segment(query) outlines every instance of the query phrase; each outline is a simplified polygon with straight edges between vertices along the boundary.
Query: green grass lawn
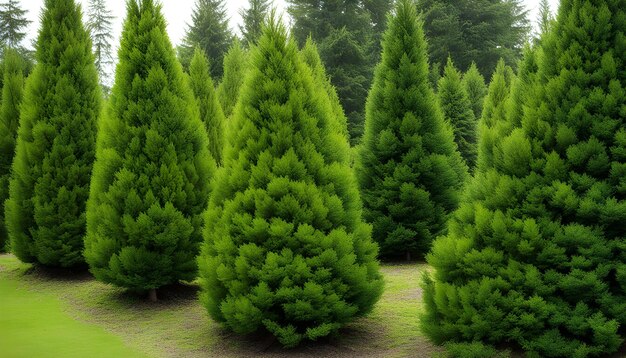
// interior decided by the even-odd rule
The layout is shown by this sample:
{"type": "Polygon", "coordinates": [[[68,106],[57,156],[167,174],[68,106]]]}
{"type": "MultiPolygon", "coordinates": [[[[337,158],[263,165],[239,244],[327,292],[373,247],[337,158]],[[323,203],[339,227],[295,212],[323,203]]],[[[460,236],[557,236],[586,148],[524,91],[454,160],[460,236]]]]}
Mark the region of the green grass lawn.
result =
{"type": "Polygon", "coordinates": [[[385,293],[372,314],[349,325],[336,337],[319,342],[306,344],[294,350],[286,350],[270,337],[241,337],[229,332],[211,320],[197,299],[197,286],[180,286],[163,289],[160,293],[160,302],[150,303],[142,297],[136,297],[118,288],[95,281],[89,274],[41,270],[20,262],[12,255],[0,255],[0,356],[7,357],[254,357],[422,357],[439,356],[443,349],[434,346],[419,332],[418,317],[421,307],[421,292],[418,287],[420,274],[427,266],[418,264],[382,266],[386,284],[385,293]]]}

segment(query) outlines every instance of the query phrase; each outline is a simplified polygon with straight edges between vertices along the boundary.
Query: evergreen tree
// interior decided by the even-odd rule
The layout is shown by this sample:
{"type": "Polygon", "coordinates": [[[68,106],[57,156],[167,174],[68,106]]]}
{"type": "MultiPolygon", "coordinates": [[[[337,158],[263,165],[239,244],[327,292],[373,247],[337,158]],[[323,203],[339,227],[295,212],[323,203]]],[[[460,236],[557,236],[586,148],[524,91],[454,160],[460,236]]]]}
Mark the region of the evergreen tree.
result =
{"type": "Polygon", "coordinates": [[[241,86],[242,86],[245,75],[247,63],[247,53],[236,38],[224,59],[223,67],[224,69],[224,76],[217,89],[217,95],[224,113],[227,118],[231,117],[238,99],[241,86]]]}
{"type": "Polygon", "coordinates": [[[252,45],[256,43],[261,34],[261,28],[267,15],[271,1],[269,0],[249,0],[249,7],[240,11],[241,16],[244,24],[239,26],[244,44],[249,48],[252,45]]]}
{"type": "Polygon", "coordinates": [[[478,69],[473,61],[469,69],[463,76],[463,85],[467,93],[476,119],[480,118],[482,114],[483,105],[487,92],[487,86],[483,77],[478,70],[478,69]]]}
{"type": "Polygon", "coordinates": [[[544,34],[548,32],[554,19],[550,7],[548,0],[540,0],[539,8],[538,27],[538,31],[535,37],[535,41],[539,41],[540,37],[544,34]]]}
{"type": "Polygon", "coordinates": [[[451,211],[457,208],[461,188],[466,176],[466,168],[460,155],[456,149],[452,130],[445,122],[436,102],[436,98],[428,78],[427,45],[413,0],[399,0],[389,23],[389,27],[383,38],[383,50],[382,61],[377,68],[366,112],[366,125],[357,172],[364,204],[364,218],[373,224],[373,237],[380,243],[382,256],[395,258],[399,255],[422,256],[428,252],[432,240],[445,232],[445,224],[451,211]]]}
{"type": "MultiPolygon", "coordinates": [[[[375,36],[373,18],[366,4],[372,3],[369,9],[379,9],[384,7],[374,5],[378,0],[367,1],[363,0],[343,1],[329,0],[288,0],[289,6],[288,11],[293,20],[293,26],[292,33],[299,44],[304,45],[309,36],[319,45],[320,54],[332,82],[336,89],[348,120],[351,145],[358,143],[363,132],[365,103],[372,78],[374,64],[373,59],[378,58],[379,54],[374,43],[375,36]]],[[[376,14],[379,19],[381,14],[376,14]]]]}
{"type": "Polygon", "coordinates": [[[335,88],[326,74],[326,71],[319,55],[317,47],[311,38],[309,38],[302,49],[301,54],[302,58],[312,71],[313,77],[317,88],[324,88],[330,101],[333,116],[337,121],[338,126],[336,131],[348,137],[347,124],[347,120],[342,108],[335,88]]]}
{"type": "Polygon", "coordinates": [[[538,70],[537,57],[537,49],[526,45],[524,50],[524,54],[518,66],[518,74],[512,82],[506,110],[506,118],[508,123],[510,123],[511,128],[520,126],[522,121],[524,107],[533,93],[533,85],[538,70]]]}
{"type": "Polygon", "coordinates": [[[22,96],[24,84],[24,78],[23,73],[25,65],[21,57],[15,50],[9,49],[5,50],[4,69],[4,76],[2,92],[2,104],[0,110],[0,252],[4,252],[8,243],[8,234],[6,230],[4,216],[4,204],[9,196],[9,183],[11,166],[14,156],[16,139],[19,120],[19,107],[22,100],[22,96]]]}
{"type": "Polygon", "coordinates": [[[105,0],[89,0],[89,5],[87,15],[88,19],[87,23],[87,27],[91,35],[96,66],[99,75],[100,83],[107,93],[109,89],[108,81],[109,75],[109,68],[113,63],[112,45],[113,35],[112,24],[115,18],[111,15],[111,11],[106,8],[105,0]]]}
{"type": "Polygon", "coordinates": [[[82,253],[85,230],[85,208],[89,190],[89,180],[93,165],[97,122],[101,105],[101,95],[97,82],[97,76],[89,35],[82,22],[80,7],[72,0],[45,0],[36,52],[37,65],[28,79],[24,93],[10,188],[10,197],[6,204],[6,222],[10,237],[12,250],[19,259],[26,262],[36,262],[42,265],[68,267],[84,264],[82,253]]]}
{"type": "Polygon", "coordinates": [[[225,122],[224,115],[216,94],[213,83],[209,73],[209,63],[201,49],[197,48],[191,61],[189,74],[191,88],[199,108],[200,117],[206,127],[209,139],[209,149],[210,153],[217,163],[221,163],[223,140],[223,127],[225,122]]]}
{"type": "Polygon", "coordinates": [[[335,131],[331,105],[325,93],[317,88],[309,70],[301,60],[295,42],[288,37],[282,22],[271,15],[257,46],[252,49],[250,64],[239,102],[228,131],[223,167],[218,171],[206,218],[205,242],[199,261],[203,303],[212,317],[237,333],[244,334],[265,329],[275,335],[284,346],[292,347],[304,340],[315,340],[334,333],[347,322],[370,311],[382,292],[382,280],[376,259],[377,249],[370,236],[370,227],[361,220],[359,192],[349,161],[349,147],[347,137],[335,131]]]}
{"type": "Polygon", "coordinates": [[[211,65],[210,73],[212,78],[216,80],[221,79],[223,72],[222,64],[224,56],[232,42],[233,36],[230,30],[224,0],[196,0],[192,13],[192,22],[188,26],[182,45],[178,49],[179,58],[185,69],[188,69],[196,47],[199,47],[207,56],[211,65]]]}
{"type": "Polygon", "coordinates": [[[444,63],[449,56],[462,71],[467,71],[474,60],[483,76],[490,77],[494,70],[499,59],[504,58],[507,63],[517,63],[522,45],[526,42],[530,26],[523,0],[421,0],[416,2],[424,15],[424,25],[426,36],[429,40],[431,63],[444,63]]]}
{"type": "Polygon", "coordinates": [[[604,356],[617,351],[622,343],[626,318],[626,225],[626,119],[623,108],[626,104],[626,54],[624,41],[626,10],[622,1],[598,0],[562,0],[556,24],[542,41],[536,78],[532,93],[525,104],[521,124],[497,142],[502,154],[493,167],[479,173],[468,189],[465,201],[451,222],[449,235],[437,241],[428,260],[435,269],[434,275],[425,279],[424,296],[427,310],[421,320],[422,328],[436,343],[479,341],[488,344],[517,344],[532,357],[581,357],[604,356]]]}
{"type": "Polygon", "coordinates": [[[453,128],[455,141],[462,156],[468,166],[472,171],[476,163],[477,147],[477,123],[465,88],[462,84],[461,78],[461,74],[455,67],[450,57],[444,71],[444,75],[439,82],[438,89],[438,99],[445,118],[453,128]]]}
{"type": "Polygon", "coordinates": [[[188,105],[194,102],[193,97],[166,33],[166,24],[159,5],[152,0],[129,1],[118,57],[119,61],[107,114],[103,118],[98,135],[97,151],[87,211],[88,232],[85,241],[85,257],[96,279],[136,291],[149,291],[151,300],[156,300],[156,289],[164,285],[196,278],[197,266],[194,260],[198,253],[201,240],[202,213],[206,208],[209,191],[209,184],[215,165],[208,151],[209,145],[206,131],[195,106],[188,105]]]}
{"type": "Polygon", "coordinates": [[[432,63],[434,64],[430,64],[430,66],[429,79],[436,93],[437,91],[437,87],[441,78],[442,78],[441,71],[441,67],[440,63],[432,63]]]}
{"type": "Polygon", "coordinates": [[[25,29],[31,22],[26,17],[27,11],[21,8],[18,0],[7,0],[6,2],[0,3],[0,37],[3,47],[5,46],[13,49],[24,50],[22,46],[22,42],[26,35],[25,29]]]}
{"type": "Polygon", "coordinates": [[[512,69],[505,64],[503,60],[500,60],[492,77],[487,96],[484,102],[483,113],[478,125],[479,137],[477,165],[483,171],[494,165],[495,156],[498,155],[496,146],[511,129],[506,117],[513,73],[512,69]]]}

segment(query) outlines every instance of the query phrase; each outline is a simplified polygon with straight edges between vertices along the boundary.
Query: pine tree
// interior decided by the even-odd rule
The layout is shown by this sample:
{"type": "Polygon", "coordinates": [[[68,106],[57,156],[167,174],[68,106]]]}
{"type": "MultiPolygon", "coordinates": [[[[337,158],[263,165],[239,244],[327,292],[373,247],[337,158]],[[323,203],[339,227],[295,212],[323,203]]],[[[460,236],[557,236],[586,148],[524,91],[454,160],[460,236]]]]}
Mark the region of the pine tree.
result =
{"type": "Polygon", "coordinates": [[[439,82],[438,89],[438,99],[445,119],[450,123],[453,128],[455,141],[461,154],[467,165],[472,171],[475,166],[477,151],[477,122],[471,107],[467,92],[462,84],[461,78],[461,74],[454,65],[450,57],[444,71],[444,75],[439,82]]]}
{"type": "Polygon", "coordinates": [[[240,11],[241,16],[244,24],[239,26],[244,44],[249,48],[252,45],[256,43],[261,34],[261,28],[267,15],[271,1],[269,0],[249,0],[249,7],[240,11]]]}
{"type": "Polygon", "coordinates": [[[223,137],[225,118],[214,88],[214,85],[209,73],[209,64],[207,59],[201,49],[197,48],[191,61],[189,73],[191,88],[199,108],[200,117],[206,128],[209,139],[209,149],[210,153],[217,163],[221,163],[223,141],[223,137]]]}
{"type": "Polygon", "coordinates": [[[488,93],[484,103],[482,116],[479,121],[478,129],[479,137],[477,165],[483,171],[494,165],[495,158],[498,154],[496,146],[511,129],[506,116],[511,88],[513,73],[512,69],[500,60],[492,77],[489,87],[488,93]]]}
{"type": "Polygon", "coordinates": [[[239,102],[228,131],[223,167],[218,171],[206,218],[205,242],[199,261],[203,303],[212,317],[237,333],[244,334],[267,329],[285,346],[292,347],[304,340],[315,340],[334,333],[347,322],[370,311],[382,292],[382,280],[376,259],[377,249],[370,236],[370,227],[361,220],[359,192],[349,161],[349,147],[347,137],[334,131],[331,105],[325,93],[317,88],[308,68],[300,59],[296,43],[289,38],[281,21],[271,15],[257,46],[252,49],[250,64],[239,102]]]}
{"type": "Polygon", "coordinates": [[[231,117],[238,99],[241,86],[242,86],[245,75],[247,63],[247,55],[239,40],[235,39],[231,47],[225,56],[223,65],[224,71],[224,75],[217,89],[217,95],[226,118],[231,117]]]}
{"type": "Polygon", "coordinates": [[[15,150],[15,143],[17,134],[19,119],[19,107],[22,100],[24,83],[24,78],[23,73],[25,65],[20,55],[14,50],[8,48],[5,52],[4,65],[4,76],[2,92],[2,104],[0,110],[0,252],[4,252],[8,243],[8,234],[6,230],[4,216],[4,204],[9,196],[9,183],[11,167],[15,150]]]}
{"type": "Polygon", "coordinates": [[[198,253],[201,240],[202,212],[206,209],[209,193],[209,184],[215,165],[208,151],[209,145],[206,131],[195,106],[189,104],[195,102],[173,48],[166,34],[166,24],[159,5],[152,0],[129,1],[118,57],[119,61],[107,114],[103,118],[98,135],[97,151],[87,211],[88,232],[85,241],[85,257],[96,279],[135,291],[149,291],[151,301],[156,299],[156,290],[165,285],[196,278],[197,266],[194,260],[198,253]]]}
{"type": "Polygon", "coordinates": [[[437,104],[436,98],[428,77],[427,46],[415,6],[412,0],[399,0],[389,23],[389,27],[383,38],[383,52],[382,61],[377,68],[366,112],[366,128],[357,169],[364,205],[364,218],[373,224],[373,236],[381,245],[381,254],[386,257],[409,256],[423,256],[428,252],[432,240],[445,232],[445,224],[449,215],[457,206],[461,189],[466,176],[466,167],[455,146],[452,129],[446,124],[437,104]]]}
{"type": "Polygon", "coordinates": [[[26,15],[28,11],[21,8],[18,0],[8,0],[0,4],[0,40],[2,41],[2,45],[13,49],[24,50],[22,46],[22,42],[26,35],[25,28],[32,22],[27,19],[26,15]]]}
{"type": "Polygon", "coordinates": [[[192,13],[192,22],[188,26],[182,45],[178,49],[178,56],[185,69],[188,69],[192,57],[196,47],[199,47],[207,56],[211,65],[210,73],[212,78],[216,80],[221,79],[223,72],[222,64],[224,56],[232,42],[233,36],[230,30],[224,0],[196,0],[192,13]]]}
{"type": "Polygon", "coordinates": [[[531,95],[525,104],[521,124],[497,142],[501,156],[492,168],[479,172],[467,191],[466,200],[451,221],[449,235],[436,242],[428,261],[435,269],[434,275],[425,279],[424,296],[426,308],[421,328],[437,343],[479,341],[485,344],[517,344],[532,357],[581,357],[606,356],[618,350],[624,339],[622,327],[626,324],[626,260],[624,238],[626,234],[626,119],[623,108],[626,104],[626,71],[626,46],[624,41],[626,10],[622,1],[590,0],[562,0],[556,24],[542,41],[536,78],[531,95]]]}
{"type": "Polygon", "coordinates": [[[491,77],[499,59],[504,58],[507,63],[517,63],[521,54],[521,48],[526,41],[531,27],[528,18],[528,13],[523,0],[421,0],[416,2],[423,15],[425,32],[430,44],[430,59],[432,63],[445,63],[448,57],[452,57],[456,66],[463,71],[467,71],[474,60],[479,70],[485,77],[491,77]]]}
{"type": "Polygon", "coordinates": [[[337,131],[342,134],[348,136],[347,125],[347,121],[339,100],[336,90],[327,75],[316,45],[313,40],[309,38],[302,49],[301,54],[303,61],[308,65],[312,72],[316,87],[324,89],[330,101],[333,116],[337,121],[337,131]]]}
{"type": "Polygon", "coordinates": [[[112,24],[115,18],[111,15],[111,11],[106,8],[105,0],[89,0],[89,3],[87,15],[88,19],[87,23],[87,27],[91,35],[93,46],[93,50],[95,57],[95,62],[98,72],[101,86],[107,93],[109,89],[108,81],[109,75],[109,68],[113,63],[112,45],[113,35],[112,24]]]}
{"type": "Polygon", "coordinates": [[[6,204],[6,222],[10,237],[12,250],[20,260],[50,266],[71,267],[84,264],[82,253],[85,230],[85,208],[89,190],[89,180],[94,159],[96,130],[101,104],[101,95],[97,82],[97,75],[89,35],[82,23],[80,7],[72,0],[45,0],[36,52],[37,65],[29,77],[25,88],[10,186],[10,197],[6,204]]]}
{"type": "Polygon", "coordinates": [[[478,70],[478,69],[473,61],[469,69],[463,76],[463,85],[467,93],[476,119],[481,119],[484,101],[487,94],[487,86],[483,77],[478,70]]]}

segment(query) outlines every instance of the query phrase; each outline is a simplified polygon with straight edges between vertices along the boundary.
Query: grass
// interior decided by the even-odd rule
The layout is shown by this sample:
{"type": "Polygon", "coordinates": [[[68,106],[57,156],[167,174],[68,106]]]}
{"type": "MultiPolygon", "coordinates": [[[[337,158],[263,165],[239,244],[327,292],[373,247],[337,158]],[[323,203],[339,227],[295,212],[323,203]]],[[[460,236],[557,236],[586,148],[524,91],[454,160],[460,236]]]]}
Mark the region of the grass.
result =
{"type": "Polygon", "coordinates": [[[421,307],[419,279],[426,266],[418,264],[386,265],[382,268],[386,282],[385,294],[371,314],[350,324],[336,337],[305,345],[293,350],[285,350],[273,339],[267,336],[241,337],[227,331],[211,320],[197,299],[197,288],[193,286],[179,286],[166,288],[159,292],[160,302],[150,303],[142,297],[133,296],[118,288],[97,282],[87,273],[73,273],[43,270],[21,263],[11,255],[0,255],[0,347],[2,357],[43,357],[50,356],[75,357],[273,357],[428,357],[440,354],[443,350],[430,344],[418,329],[418,317],[421,307]]]}

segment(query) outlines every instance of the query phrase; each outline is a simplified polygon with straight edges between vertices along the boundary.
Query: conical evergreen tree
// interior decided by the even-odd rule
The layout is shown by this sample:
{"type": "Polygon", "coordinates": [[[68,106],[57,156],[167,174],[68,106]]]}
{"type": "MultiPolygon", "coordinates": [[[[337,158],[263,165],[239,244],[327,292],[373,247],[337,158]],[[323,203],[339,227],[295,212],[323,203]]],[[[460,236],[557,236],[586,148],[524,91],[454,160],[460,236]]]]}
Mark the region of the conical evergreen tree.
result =
{"type": "Polygon", "coordinates": [[[497,155],[496,150],[496,144],[506,135],[511,128],[506,118],[507,106],[511,90],[511,83],[513,79],[513,72],[511,68],[505,65],[504,60],[499,61],[489,86],[488,94],[485,100],[481,117],[478,128],[479,132],[479,137],[477,166],[483,171],[494,165],[494,156],[497,155]]]}
{"type": "Polygon", "coordinates": [[[20,55],[16,50],[6,49],[4,53],[4,76],[2,92],[2,104],[0,110],[0,252],[4,252],[7,246],[8,240],[8,233],[6,230],[4,216],[4,204],[9,196],[9,183],[11,167],[15,151],[15,145],[19,120],[19,107],[21,103],[23,95],[24,79],[23,73],[25,65],[20,55]]]}
{"type": "Polygon", "coordinates": [[[380,243],[382,255],[388,257],[407,255],[423,256],[428,252],[433,239],[445,231],[445,224],[451,211],[456,210],[467,169],[456,147],[452,130],[445,122],[439,109],[428,75],[427,46],[414,3],[410,0],[399,0],[389,23],[389,27],[383,38],[383,50],[382,61],[376,71],[366,110],[366,128],[357,172],[364,203],[364,218],[373,224],[373,236],[380,243]]]}
{"type": "Polygon", "coordinates": [[[520,126],[522,121],[524,107],[528,100],[533,94],[533,85],[538,70],[537,57],[537,49],[526,45],[524,50],[522,59],[518,66],[518,73],[512,83],[506,111],[506,116],[507,120],[510,124],[511,128],[520,126]]]}
{"type": "Polygon", "coordinates": [[[582,357],[605,356],[618,350],[623,341],[626,322],[626,184],[626,117],[624,113],[626,102],[626,41],[626,8],[623,1],[587,0],[563,0],[552,32],[542,40],[537,79],[524,110],[521,125],[498,141],[502,156],[491,169],[480,172],[468,191],[466,200],[451,223],[449,235],[437,241],[428,260],[435,269],[434,277],[425,279],[426,314],[422,319],[422,328],[435,342],[452,341],[481,341],[488,344],[518,344],[532,357],[582,357]]]}
{"type": "Polygon", "coordinates": [[[335,88],[327,75],[316,45],[310,37],[302,48],[301,53],[302,58],[312,71],[314,81],[316,81],[316,87],[320,88],[324,88],[329,98],[332,110],[333,116],[337,121],[337,131],[347,136],[348,134],[347,125],[347,119],[345,115],[335,88]]]}
{"type": "Polygon", "coordinates": [[[463,85],[467,93],[476,119],[480,119],[482,115],[483,105],[488,90],[484,78],[480,73],[475,63],[472,62],[471,66],[463,76],[463,85]]]}
{"type": "Polygon", "coordinates": [[[255,44],[261,34],[262,25],[268,13],[271,4],[271,0],[248,0],[249,8],[240,10],[240,15],[244,24],[239,26],[242,36],[243,41],[247,48],[255,44]]]}
{"type": "Polygon", "coordinates": [[[191,90],[184,79],[181,66],[176,59],[174,50],[166,34],[166,24],[159,5],[152,0],[132,1],[127,2],[127,13],[118,56],[119,60],[107,114],[103,118],[98,135],[97,158],[93,173],[87,215],[88,231],[85,243],[85,257],[94,276],[99,280],[138,291],[149,290],[151,299],[156,299],[156,289],[179,280],[191,280],[197,275],[197,266],[194,259],[198,253],[201,240],[202,212],[206,209],[209,193],[209,181],[216,166],[208,150],[209,146],[207,134],[196,107],[189,104],[194,102],[191,90]]]}
{"type": "Polygon", "coordinates": [[[6,221],[11,241],[12,250],[20,260],[27,262],[36,262],[48,266],[69,267],[84,264],[82,253],[85,230],[85,207],[89,192],[89,180],[94,159],[97,122],[100,111],[101,97],[89,35],[82,23],[80,7],[72,0],[46,0],[41,21],[36,53],[37,65],[28,79],[25,89],[10,187],[10,198],[6,204],[6,221]]]}
{"type": "Polygon", "coordinates": [[[191,88],[199,108],[200,117],[206,127],[209,138],[209,149],[211,154],[217,163],[221,163],[224,130],[223,128],[225,121],[222,109],[217,97],[213,82],[209,73],[209,64],[207,59],[201,49],[197,48],[191,61],[189,72],[191,88]]]}
{"type": "Polygon", "coordinates": [[[445,118],[453,127],[455,140],[459,150],[468,167],[472,170],[476,164],[477,146],[477,123],[465,88],[462,84],[461,78],[461,74],[454,65],[450,57],[444,71],[444,75],[439,82],[438,87],[438,99],[445,118]]]}
{"type": "Polygon", "coordinates": [[[199,262],[201,271],[202,301],[212,317],[238,333],[249,333],[265,329],[274,334],[284,346],[292,347],[304,340],[315,340],[333,333],[355,317],[369,313],[382,292],[382,280],[376,260],[377,248],[371,239],[369,226],[361,220],[361,205],[356,181],[349,165],[349,147],[347,137],[334,131],[331,105],[325,93],[317,88],[310,71],[301,60],[295,42],[288,37],[282,21],[271,15],[257,46],[252,50],[248,72],[227,138],[223,167],[218,171],[206,218],[205,243],[199,262]]]}
{"type": "Polygon", "coordinates": [[[246,69],[247,53],[236,38],[231,47],[225,56],[223,65],[224,69],[224,75],[217,89],[218,98],[222,107],[225,116],[229,118],[233,113],[235,105],[239,97],[239,92],[245,76],[246,69]]]}

